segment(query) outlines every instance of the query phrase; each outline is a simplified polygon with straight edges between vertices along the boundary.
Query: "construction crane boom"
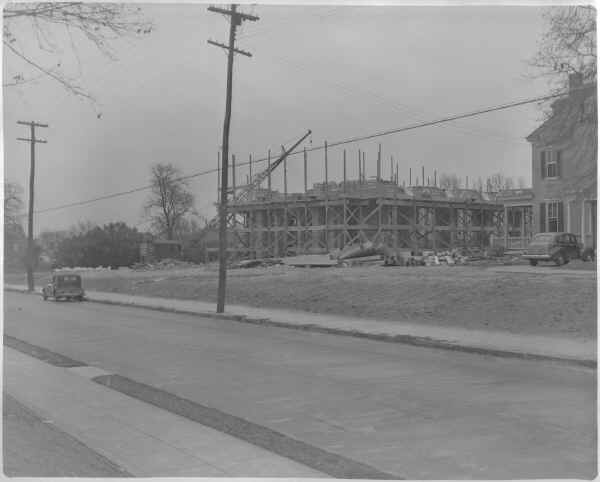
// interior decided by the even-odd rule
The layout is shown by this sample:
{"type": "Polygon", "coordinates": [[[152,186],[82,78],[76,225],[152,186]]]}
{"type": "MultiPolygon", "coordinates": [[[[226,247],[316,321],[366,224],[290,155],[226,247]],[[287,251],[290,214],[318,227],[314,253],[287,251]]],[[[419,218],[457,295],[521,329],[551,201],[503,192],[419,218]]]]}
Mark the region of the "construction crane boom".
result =
{"type": "MultiPolygon", "coordinates": [[[[256,174],[248,184],[236,187],[235,191],[231,190],[233,203],[234,202],[242,202],[248,200],[249,195],[261,185],[268,177],[293,151],[300,144],[311,134],[311,130],[308,130],[307,133],[288,149],[284,151],[280,157],[278,158],[266,169],[256,174]]],[[[217,228],[219,219],[217,215],[208,223],[205,229],[217,228]]]]}

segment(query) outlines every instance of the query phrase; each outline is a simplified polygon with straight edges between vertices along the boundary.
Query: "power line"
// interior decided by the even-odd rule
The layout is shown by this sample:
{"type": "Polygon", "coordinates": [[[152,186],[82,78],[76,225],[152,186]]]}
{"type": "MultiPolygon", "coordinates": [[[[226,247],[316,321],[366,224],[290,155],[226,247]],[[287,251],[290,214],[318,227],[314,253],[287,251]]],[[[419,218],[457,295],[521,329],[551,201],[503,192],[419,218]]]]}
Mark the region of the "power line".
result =
{"type": "MultiPolygon", "coordinates": [[[[529,104],[542,102],[555,98],[565,96],[567,92],[558,93],[515,101],[497,105],[465,113],[448,116],[429,121],[420,122],[401,127],[362,136],[357,136],[343,140],[328,143],[328,148],[336,147],[373,139],[385,136],[431,126],[439,125],[445,123],[498,111],[517,107],[529,104]]],[[[35,211],[38,214],[88,204],[99,201],[123,196],[150,189],[152,185],[147,185],[125,191],[110,194],[91,199],[57,206],[35,211]]],[[[220,169],[213,168],[197,172],[177,178],[177,180],[186,180],[218,172],[220,169]]],[[[307,147],[306,152],[310,152],[323,150],[324,146],[307,147]]],[[[268,161],[268,157],[251,160],[253,164],[264,162],[268,161]]],[[[301,150],[290,153],[290,156],[301,154],[305,151],[301,150]]],[[[237,164],[237,167],[249,165],[249,161],[237,164]]]]}

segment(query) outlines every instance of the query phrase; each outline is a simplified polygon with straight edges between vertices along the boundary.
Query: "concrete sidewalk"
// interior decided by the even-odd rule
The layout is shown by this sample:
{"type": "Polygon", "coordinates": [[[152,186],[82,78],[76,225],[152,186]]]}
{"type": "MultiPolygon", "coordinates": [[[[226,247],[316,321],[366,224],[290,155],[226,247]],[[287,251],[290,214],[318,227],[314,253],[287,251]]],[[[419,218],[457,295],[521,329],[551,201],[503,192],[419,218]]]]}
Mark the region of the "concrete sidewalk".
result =
{"type": "MultiPolygon", "coordinates": [[[[5,346],[4,351],[4,390],[50,424],[69,434],[97,453],[105,457],[132,475],[150,477],[294,477],[322,478],[328,476],[301,464],[241,440],[130,397],[93,382],[91,378],[105,374],[101,369],[88,366],[66,368],[53,366],[5,346]]],[[[10,440],[4,442],[10,445],[10,440]]]]}
{"type": "MultiPolygon", "coordinates": [[[[232,305],[226,305],[227,312],[223,315],[216,314],[214,303],[200,301],[147,297],[117,293],[87,291],[86,296],[87,301],[138,307],[236,320],[260,324],[267,324],[298,329],[302,329],[391,341],[415,345],[502,356],[513,356],[525,358],[554,359],[595,366],[597,358],[597,345],[596,340],[567,339],[563,337],[511,333],[488,330],[477,330],[438,326],[412,324],[400,321],[365,319],[318,314],[299,311],[232,305]]],[[[5,285],[5,289],[25,292],[25,287],[20,285],[5,285]]]]}

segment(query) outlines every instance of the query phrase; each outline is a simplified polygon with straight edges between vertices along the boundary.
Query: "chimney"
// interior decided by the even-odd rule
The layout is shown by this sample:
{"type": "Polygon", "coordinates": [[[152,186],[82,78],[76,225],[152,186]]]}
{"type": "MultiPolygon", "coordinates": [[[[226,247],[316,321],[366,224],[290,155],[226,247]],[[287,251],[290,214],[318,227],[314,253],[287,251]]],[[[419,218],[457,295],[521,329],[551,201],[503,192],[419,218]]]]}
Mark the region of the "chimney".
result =
{"type": "Polygon", "coordinates": [[[568,80],[569,86],[569,90],[570,92],[583,86],[583,76],[581,73],[577,72],[569,74],[568,80]]]}

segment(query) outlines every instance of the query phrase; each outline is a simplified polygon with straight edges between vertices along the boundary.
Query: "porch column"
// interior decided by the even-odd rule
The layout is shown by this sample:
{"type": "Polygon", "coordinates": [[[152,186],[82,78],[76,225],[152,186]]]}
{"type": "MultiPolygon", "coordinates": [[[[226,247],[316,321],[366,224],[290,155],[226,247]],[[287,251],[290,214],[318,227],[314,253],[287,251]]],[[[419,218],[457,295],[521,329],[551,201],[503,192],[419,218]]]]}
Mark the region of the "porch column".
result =
{"type": "Polygon", "coordinates": [[[580,228],[581,234],[581,241],[585,248],[585,201],[586,200],[582,199],[581,204],[581,230],[580,228]]]}
{"type": "Polygon", "coordinates": [[[508,209],[506,205],[504,208],[504,249],[509,249],[508,242],[508,209]]]}
{"type": "Polygon", "coordinates": [[[572,232],[571,227],[571,211],[570,207],[571,203],[567,198],[566,202],[567,206],[566,213],[566,229],[564,229],[568,232],[572,232]]]}
{"type": "Polygon", "coordinates": [[[527,241],[525,237],[525,209],[526,209],[523,205],[520,209],[521,213],[521,217],[520,236],[520,243],[519,243],[521,248],[526,248],[527,246],[527,241]]]}

